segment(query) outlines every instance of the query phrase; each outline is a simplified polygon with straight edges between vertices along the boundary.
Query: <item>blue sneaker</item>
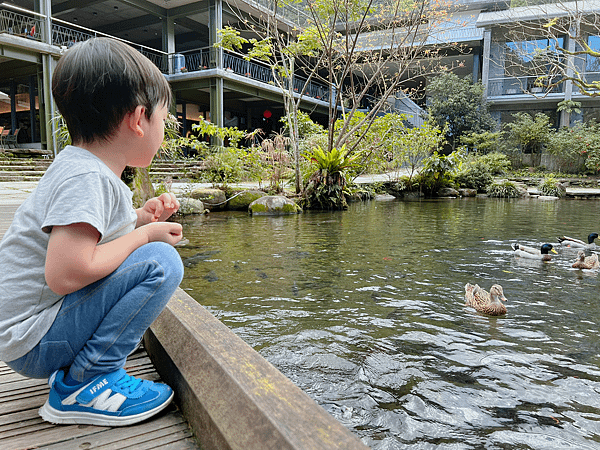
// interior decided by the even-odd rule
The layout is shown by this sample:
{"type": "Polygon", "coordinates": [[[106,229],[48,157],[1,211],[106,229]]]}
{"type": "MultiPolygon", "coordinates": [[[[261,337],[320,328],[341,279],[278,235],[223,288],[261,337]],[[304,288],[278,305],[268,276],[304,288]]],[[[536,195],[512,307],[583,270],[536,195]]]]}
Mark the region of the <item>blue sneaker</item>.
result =
{"type": "Polygon", "coordinates": [[[114,372],[97,376],[83,386],[79,385],[72,387],[64,384],[65,371],[60,370],[52,374],[48,382],[51,388],[48,400],[39,410],[40,417],[49,422],[59,424],[86,424],[104,426],[121,426],[133,424],[144,420],[163,410],[170,402],[174,395],[172,389],[164,384],[138,379],[128,375],[123,368],[114,372]]]}

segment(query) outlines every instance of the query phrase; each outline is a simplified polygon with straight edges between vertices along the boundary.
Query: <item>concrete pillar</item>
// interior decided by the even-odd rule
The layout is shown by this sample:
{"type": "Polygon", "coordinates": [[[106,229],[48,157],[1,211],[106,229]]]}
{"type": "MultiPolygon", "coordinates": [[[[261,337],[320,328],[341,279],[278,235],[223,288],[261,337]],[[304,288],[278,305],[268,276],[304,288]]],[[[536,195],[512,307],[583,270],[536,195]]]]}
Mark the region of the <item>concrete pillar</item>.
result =
{"type": "Polygon", "coordinates": [[[30,141],[31,143],[35,142],[35,137],[37,133],[36,114],[36,103],[35,101],[37,89],[36,80],[36,76],[29,76],[29,95],[30,125],[30,141]]]}
{"type": "Polygon", "coordinates": [[[223,69],[223,49],[220,47],[214,47],[214,44],[218,42],[218,30],[223,29],[222,18],[222,10],[223,12],[222,0],[209,0],[209,35],[210,59],[210,68],[223,69]]]}
{"type": "Polygon", "coordinates": [[[11,129],[11,134],[15,132],[16,128],[18,128],[17,120],[16,115],[16,94],[17,96],[16,82],[11,78],[9,87],[10,103],[10,107],[11,129]]]}
{"type": "Polygon", "coordinates": [[[173,18],[168,16],[162,19],[162,50],[168,54],[167,60],[165,62],[169,66],[165,68],[167,73],[171,74],[173,73],[172,54],[176,52],[175,38],[175,34],[174,30],[175,22],[173,18]]]}
{"type": "MultiPolygon", "coordinates": [[[[210,68],[223,69],[223,48],[213,46],[218,40],[217,31],[223,28],[222,21],[222,0],[209,0],[209,31],[210,61],[210,68]]],[[[215,78],[211,79],[210,90],[210,116],[211,122],[222,128],[224,122],[223,117],[223,80],[220,76],[215,78]]],[[[217,139],[213,144],[222,145],[217,139]]]]}
{"type": "Polygon", "coordinates": [[[484,100],[487,100],[488,95],[489,73],[490,55],[491,49],[491,29],[487,28],[484,31],[482,66],[481,70],[482,74],[481,79],[484,89],[483,96],[484,100]]]}
{"type": "MultiPolygon", "coordinates": [[[[59,151],[56,138],[56,121],[52,120],[59,115],[51,93],[51,84],[52,76],[56,63],[52,56],[48,54],[42,54],[42,94],[39,99],[40,103],[40,122],[44,122],[43,130],[45,130],[45,139],[46,149],[51,150],[55,157],[59,151]]],[[[42,28],[42,41],[49,44],[52,44],[51,35],[51,0],[39,0],[39,5],[40,13],[45,16],[42,28]]],[[[44,135],[41,140],[44,141],[44,135]]]]}
{"type": "MultiPolygon", "coordinates": [[[[570,39],[568,35],[564,38],[568,41],[564,43],[566,48],[571,54],[566,55],[566,77],[573,77],[575,69],[574,64],[574,57],[572,53],[575,51],[575,39],[570,39]]],[[[572,100],[573,84],[571,80],[567,80],[564,84],[564,100],[572,100]]],[[[562,110],[560,116],[560,127],[566,127],[570,126],[571,115],[568,111],[562,110]]],[[[573,28],[570,31],[571,35],[578,36],[579,30],[573,28]]]]}
{"type": "Polygon", "coordinates": [[[472,81],[475,85],[480,79],[480,67],[481,53],[481,49],[477,47],[477,52],[473,54],[473,64],[472,77],[472,81]]]}

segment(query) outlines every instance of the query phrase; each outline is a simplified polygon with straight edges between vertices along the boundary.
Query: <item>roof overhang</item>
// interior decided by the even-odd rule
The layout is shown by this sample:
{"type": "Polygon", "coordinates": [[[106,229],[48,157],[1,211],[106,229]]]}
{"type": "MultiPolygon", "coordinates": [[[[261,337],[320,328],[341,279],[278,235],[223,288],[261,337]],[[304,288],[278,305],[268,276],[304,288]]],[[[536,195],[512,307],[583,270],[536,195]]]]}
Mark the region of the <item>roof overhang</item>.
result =
{"type": "Polygon", "coordinates": [[[560,3],[556,3],[510,8],[506,10],[491,12],[480,13],[476,22],[477,27],[483,27],[511,23],[546,20],[547,21],[554,18],[585,15],[592,14],[600,12],[600,0],[587,0],[585,1],[579,1],[560,3]]]}

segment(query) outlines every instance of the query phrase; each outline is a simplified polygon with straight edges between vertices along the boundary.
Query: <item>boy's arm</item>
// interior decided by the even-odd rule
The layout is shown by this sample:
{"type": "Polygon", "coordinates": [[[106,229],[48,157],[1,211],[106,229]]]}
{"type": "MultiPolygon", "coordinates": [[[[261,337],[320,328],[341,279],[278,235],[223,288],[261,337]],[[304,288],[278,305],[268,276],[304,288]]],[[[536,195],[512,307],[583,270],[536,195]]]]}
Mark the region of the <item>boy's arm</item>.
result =
{"type": "Polygon", "coordinates": [[[182,238],[181,224],[166,222],[157,222],[140,227],[129,233],[105,244],[97,245],[101,235],[92,225],[85,223],[77,223],[65,226],[56,226],[52,228],[48,245],[45,268],[45,274],[46,282],[51,290],[60,295],[67,295],[103,278],[116,270],[134,250],[149,242],[160,241],[174,245],[182,238]]]}

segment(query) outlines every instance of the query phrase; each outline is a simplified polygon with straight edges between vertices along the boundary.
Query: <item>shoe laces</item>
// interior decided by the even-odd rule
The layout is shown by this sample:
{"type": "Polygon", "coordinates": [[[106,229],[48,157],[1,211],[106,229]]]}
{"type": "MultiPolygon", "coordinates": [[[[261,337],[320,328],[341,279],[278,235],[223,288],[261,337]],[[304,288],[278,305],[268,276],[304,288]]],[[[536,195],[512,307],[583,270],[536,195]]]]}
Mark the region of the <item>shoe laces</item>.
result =
{"type": "Polygon", "coordinates": [[[124,391],[129,388],[129,393],[132,393],[142,384],[143,380],[134,377],[126,374],[119,380],[115,384],[115,386],[124,391]]]}

